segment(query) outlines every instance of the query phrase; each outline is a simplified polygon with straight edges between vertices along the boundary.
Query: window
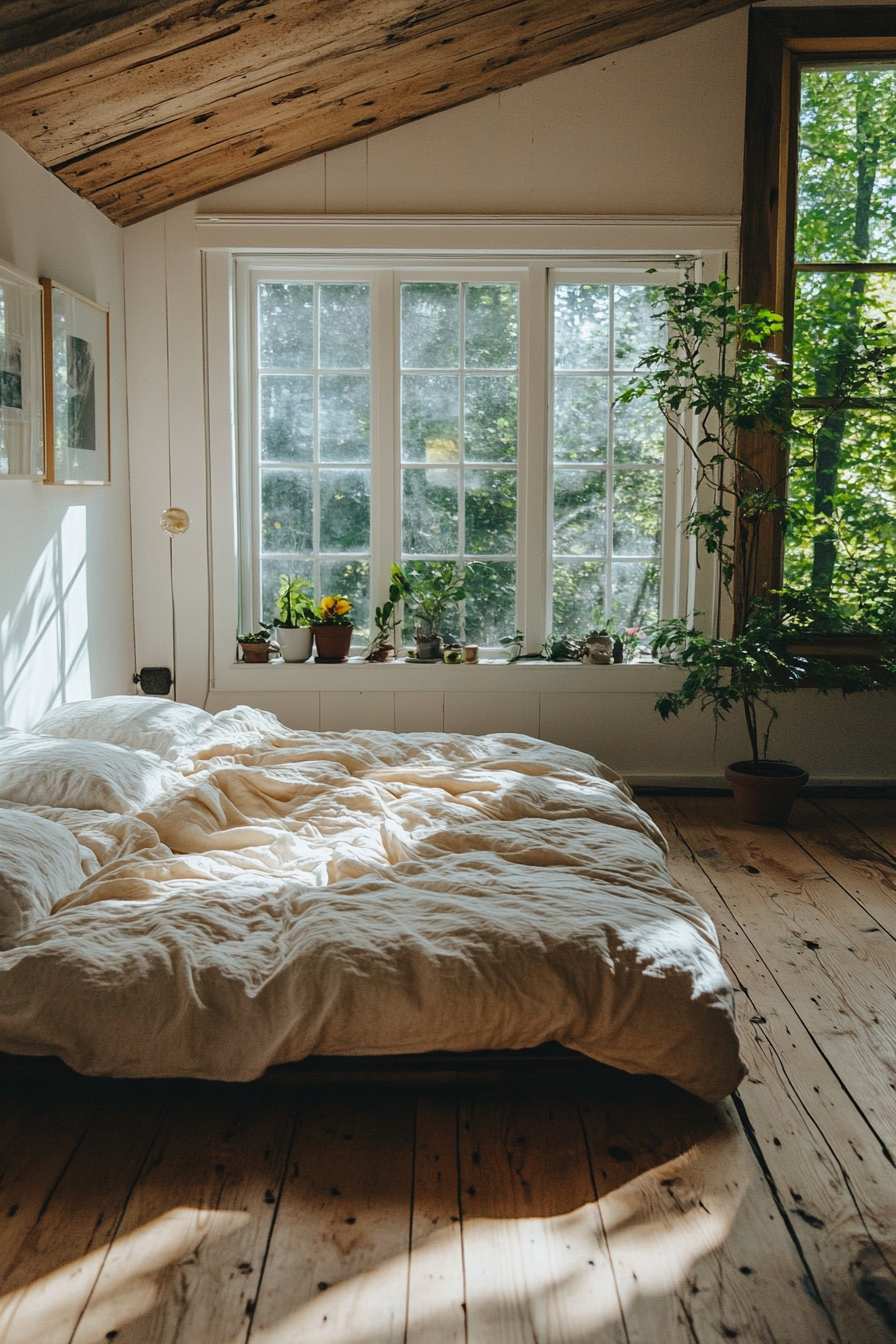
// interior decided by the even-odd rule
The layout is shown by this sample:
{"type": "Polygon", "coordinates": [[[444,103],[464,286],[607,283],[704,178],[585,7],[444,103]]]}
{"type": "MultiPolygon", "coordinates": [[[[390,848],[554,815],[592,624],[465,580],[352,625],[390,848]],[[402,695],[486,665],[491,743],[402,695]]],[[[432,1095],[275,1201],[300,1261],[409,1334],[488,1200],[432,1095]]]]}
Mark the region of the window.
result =
{"type": "Polygon", "coordinates": [[[896,571],[896,410],[871,409],[851,373],[857,351],[878,322],[896,331],[896,60],[885,62],[808,65],[801,69],[793,287],[792,296],[794,381],[803,406],[830,410],[812,451],[796,460],[790,495],[797,512],[785,538],[785,581],[852,606],[860,594],[872,601],[880,578],[896,571]]]}
{"type": "Polygon", "coordinates": [[[466,597],[455,634],[488,649],[524,624],[533,652],[549,631],[585,633],[605,611],[634,624],[680,609],[674,579],[663,569],[664,548],[680,559],[675,532],[680,463],[659,411],[645,404],[615,405],[644,350],[657,336],[649,285],[677,278],[670,265],[648,277],[648,262],[570,271],[538,263],[501,268],[463,263],[422,268],[315,264],[244,257],[237,262],[237,398],[239,429],[240,623],[246,627],[272,617],[281,573],[300,574],[313,582],[316,595],[340,591],[352,600],[359,648],[368,638],[371,604],[384,600],[393,559],[412,572],[420,563],[449,559],[467,568],[466,597]]]}
{"type": "MultiPolygon", "coordinates": [[[[892,8],[751,10],[740,297],[785,314],[780,353],[793,364],[798,409],[830,411],[813,447],[794,458],[789,528],[770,526],[764,540],[760,580],[777,589],[783,581],[833,598],[853,614],[892,584],[896,563],[896,416],[863,396],[863,388],[847,376],[867,326],[885,318],[891,331],[896,317],[896,31],[892,8]]],[[[777,460],[777,447],[755,435],[745,435],[741,451],[767,481],[784,481],[786,464],[777,460]]]]}

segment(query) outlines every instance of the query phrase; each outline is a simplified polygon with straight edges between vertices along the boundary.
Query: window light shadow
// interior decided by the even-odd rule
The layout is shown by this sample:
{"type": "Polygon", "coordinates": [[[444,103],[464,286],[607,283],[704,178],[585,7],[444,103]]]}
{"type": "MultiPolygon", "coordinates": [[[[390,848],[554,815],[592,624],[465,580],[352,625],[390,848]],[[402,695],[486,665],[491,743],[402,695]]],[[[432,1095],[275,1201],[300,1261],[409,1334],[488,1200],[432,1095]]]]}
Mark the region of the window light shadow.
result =
{"type": "Polygon", "coordinates": [[[66,509],[55,532],[40,555],[17,602],[0,618],[0,722],[27,728],[57,703],[89,697],[92,693],[88,638],[87,552],[87,506],[73,504],[66,509]]]}
{"type": "Polygon", "coordinates": [[[133,1232],[118,1237],[111,1247],[101,1248],[0,1299],[0,1343],[9,1344],[67,1344],[74,1339],[79,1344],[99,1344],[127,1324],[145,1315],[158,1304],[168,1282],[165,1272],[185,1256],[195,1255],[199,1245],[230,1235],[245,1225],[251,1215],[245,1212],[205,1210],[177,1207],[133,1232]]]}

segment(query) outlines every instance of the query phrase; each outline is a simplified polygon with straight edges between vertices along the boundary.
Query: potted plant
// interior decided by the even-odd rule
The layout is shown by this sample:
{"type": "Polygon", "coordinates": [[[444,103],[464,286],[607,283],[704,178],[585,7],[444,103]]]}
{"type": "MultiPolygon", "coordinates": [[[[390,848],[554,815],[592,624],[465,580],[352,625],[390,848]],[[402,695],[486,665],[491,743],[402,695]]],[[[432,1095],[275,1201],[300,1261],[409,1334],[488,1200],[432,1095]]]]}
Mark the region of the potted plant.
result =
{"type": "Polygon", "coordinates": [[[696,501],[682,527],[717,559],[734,618],[730,639],[703,633],[680,619],[659,622],[653,641],[653,655],[681,666],[688,672],[680,691],[660,697],[655,705],[664,720],[695,701],[721,719],[737,706],[743,710],[752,756],[725,769],[741,820],[783,825],[797,789],[809,779],[802,767],[768,757],[769,732],[777,716],[774,696],[803,686],[848,691],[890,686],[896,666],[884,660],[874,668],[862,663],[838,663],[798,649],[792,596],[763,592],[757,578],[760,538],[773,521],[787,519],[786,478],[769,476],[739,452],[742,431],[757,431],[781,445],[780,461],[799,439],[814,441],[838,411],[838,404],[861,387],[867,394],[876,385],[886,400],[886,362],[872,333],[837,373],[836,396],[816,412],[795,414],[792,384],[782,375],[783,361],[764,347],[784,326],[781,317],[759,306],[735,307],[736,294],[723,279],[705,284],[687,282],[658,289],[658,318],[664,325],[667,341],[648,350],[639,367],[644,373],[619,396],[622,403],[649,396],[695,459],[697,480],[696,501]],[[756,711],[761,705],[770,716],[764,732],[760,730],[756,711]]]}
{"type": "Polygon", "coordinates": [[[284,660],[288,662],[305,662],[310,658],[312,649],[313,589],[309,581],[297,575],[281,575],[273,625],[277,632],[276,637],[284,660]]]}
{"type": "Polygon", "coordinates": [[[236,636],[242,655],[242,660],[248,663],[265,663],[269,662],[272,645],[269,626],[262,624],[257,631],[236,636]]]}
{"type": "Polygon", "coordinates": [[[392,568],[393,579],[403,585],[405,597],[415,630],[416,658],[421,661],[442,661],[443,637],[442,623],[446,612],[450,609],[456,610],[459,602],[465,598],[465,572],[452,561],[416,562],[408,575],[395,564],[392,568]]]}
{"type": "Polygon", "coordinates": [[[381,607],[375,607],[374,620],[376,632],[365,654],[366,661],[385,661],[395,652],[394,633],[400,621],[399,603],[408,597],[409,591],[405,577],[397,566],[393,564],[388,599],[381,607]]]}
{"type": "Polygon", "coordinates": [[[350,615],[352,603],[342,595],[330,595],[323,598],[318,606],[312,609],[312,628],[316,649],[316,661],[326,663],[341,663],[347,661],[354,627],[350,615]]]}

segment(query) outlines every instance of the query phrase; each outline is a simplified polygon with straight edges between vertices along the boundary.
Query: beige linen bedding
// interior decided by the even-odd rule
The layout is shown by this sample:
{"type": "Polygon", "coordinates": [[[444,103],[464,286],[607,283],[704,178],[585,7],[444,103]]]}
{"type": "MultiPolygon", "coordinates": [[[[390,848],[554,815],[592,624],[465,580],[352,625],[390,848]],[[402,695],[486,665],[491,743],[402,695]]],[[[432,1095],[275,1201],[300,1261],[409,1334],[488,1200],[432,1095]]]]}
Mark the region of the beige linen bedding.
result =
{"type": "Polygon", "coordinates": [[[726,1096],[743,1076],[732,1018],[732,989],[723,972],[712,922],[691,897],[670,883],[661,835],[612,772],[580,753],[524,737],[291,732],[259,710],[222,713],[178,748],[179,782],[134,816],[31,807],[70,830],[81,845],[85,880],[0,956],[0,1050],[54,1054],[85,1074],[252,1079],[268,1066],[314,1054],[354,1055],[528,1047],[553,1040],[631,1072],[660,1073],[707,1100],[726,1096]]]}

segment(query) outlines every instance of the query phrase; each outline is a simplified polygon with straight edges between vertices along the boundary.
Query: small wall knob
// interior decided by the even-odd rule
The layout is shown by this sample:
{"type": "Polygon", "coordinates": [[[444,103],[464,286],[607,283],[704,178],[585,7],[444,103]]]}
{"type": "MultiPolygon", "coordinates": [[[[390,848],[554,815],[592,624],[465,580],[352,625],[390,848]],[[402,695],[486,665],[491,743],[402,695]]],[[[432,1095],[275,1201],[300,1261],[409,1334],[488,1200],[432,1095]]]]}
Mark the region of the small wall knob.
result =
{"type": "Polygon", "coordinates": [[[187,511],[178,507],[169,507],[161,514],[160,525],[170,536],[177,536],[186,532],[190,526],[190,517],[187,511]]]}

